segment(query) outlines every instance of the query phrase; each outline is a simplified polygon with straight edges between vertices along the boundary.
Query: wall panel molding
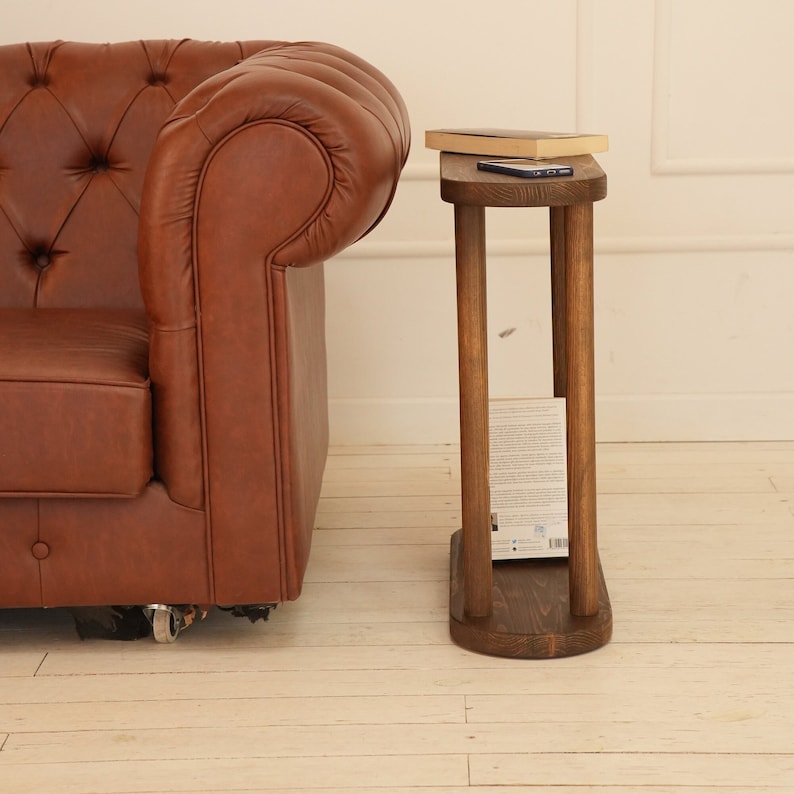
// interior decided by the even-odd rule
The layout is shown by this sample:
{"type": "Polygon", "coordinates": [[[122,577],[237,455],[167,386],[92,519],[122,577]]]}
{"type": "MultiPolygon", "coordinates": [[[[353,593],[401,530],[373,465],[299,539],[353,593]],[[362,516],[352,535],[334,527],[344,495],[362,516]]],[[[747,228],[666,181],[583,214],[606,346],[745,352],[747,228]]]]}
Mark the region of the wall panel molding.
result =
{"type": "MultiPolygon", "coordinates": [[[[672,21],[674,0],[655,0],[655,15],[653,55],[652,123],[651,142],[651,173],[661,175],[693,175],[768,174],[794,173],[794,157],[766,157],[753,155],[725,158],[699,157],[670,157],[669,152],[669,141],[671,126],[674,122],[670,105],[672,90],[671,71],[673,54],[672,49],[673,25],[672,21]]],[[[733,114],[741,113],[741,106],[725,108],[725,118],[728,125],[733,114]]],[[[719,108],[713,108],[704,96],[704,106],[711,108],[712,112],[719,112],[719,108]]],[[[737,68],[741,68],[741,58],[737,62],[737,68]]],[[[730,79],[730,75],[726,72],[725,79],[730,79]]]]}
{"type": "MultiPolygon", "coordinates": [[[[623,254],[641,254],[645,255],[679,253],[794,251],[794,234],[647,236],[595,237],[594,248],[596,255],[623,254]]],[[[365,260],[433,259],[440,258],[454,260],[454,244],[452,240],[418,241],[383,240],[363,240],[337,256],[338,260],[365,260]]],[[[524,239],[496,239],[487,241],[487,256],[492,257],[538,256],[547,254],[549,243],[545,238],[536,237],[524,239]]]]}
{"type": "Polygon", "coordinates": [[[599,132],[596,128],[596,86],[597,82],[596,67],[595,18],[594,0],[577,0],[576,15],[576,121],[577,132],[599,132]]]}

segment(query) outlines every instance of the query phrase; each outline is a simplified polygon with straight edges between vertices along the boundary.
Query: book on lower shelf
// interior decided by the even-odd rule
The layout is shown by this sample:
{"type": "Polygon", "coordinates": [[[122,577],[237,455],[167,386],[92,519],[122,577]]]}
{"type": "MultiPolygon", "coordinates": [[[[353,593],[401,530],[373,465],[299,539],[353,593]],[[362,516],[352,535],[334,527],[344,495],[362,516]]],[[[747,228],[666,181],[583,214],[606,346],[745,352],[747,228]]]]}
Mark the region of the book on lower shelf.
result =
{"type": "Polygon", "coordinates": [[[444,129],[426,130],[425,135],[425,147],[448,152],[481,155],[533,158],[537,159],[598,153],[608,151],[608,136],[601,134],[480,128],[444,129]]]}
{"type": "Polygon", "coordinates": [[[568,556],[567,443],[565,398],[549,398],[545,399],[494,399],[489,402],[489,419],[491,527],[492,560],[505,560],[562,557],[568,556]]]}

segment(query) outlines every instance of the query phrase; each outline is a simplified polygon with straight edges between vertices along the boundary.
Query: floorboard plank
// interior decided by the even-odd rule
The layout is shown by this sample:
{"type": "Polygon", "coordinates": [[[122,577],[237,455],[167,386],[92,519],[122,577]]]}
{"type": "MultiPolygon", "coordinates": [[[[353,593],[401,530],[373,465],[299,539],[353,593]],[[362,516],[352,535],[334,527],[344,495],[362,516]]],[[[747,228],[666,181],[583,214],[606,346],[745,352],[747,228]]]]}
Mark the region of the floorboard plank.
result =
{"type": "Polygon", "coordinates": [[[612,445],[598,445],[599,546],[615,620],[611,643],[591,654],[547,661],[510,660],[471,653],[455,646],[449,638],[449,538],[460,526],[460,454],[454,445],[338,448],[331,451],[304,590],[297,602],[280,605],[267,622],[252,624],[215,609],[171,646],[79,640],[66,610],[0,610],[0,787],[3,791],[123,794],[263,792],[433,794],[548,792],[563,794],[737,794],[794,791],[794,634],[794,442],[612,445]]]}
{"type": "Polygon", "coordinates": [[[545,722],[538,720],[516,724],[501,723],[468,725],[435,724],[280,726],[233,725],[146,729],[125,728],[66,732],[17,733],[5,748],[6,760],[0,759],[0,775],[6,764],[35,764],[45,757],[47,763],[114,762],[133,761],[137,758],[166,761],[178,757],[199,759],[216,756],[220,747],[246,748],[251,758],[297,758],[314,755],[319,747],[329,757],[345,758],[353,751],[360,756],[470,755],[516,754],[526,757],[527,747],[533,747],[533,753],[554,753],[585,754],[594,752],[614,754],[653,753],[662,745],[667,753],[787,755],[791,747],[787,737],[779,734],[766,737],[764,725],[751,726],[738,722],[722,722],[707,726],[674,721],[605,722],[600,726],[593,721],[545,722]]]}
{"type": "Polygon", "coordinates": [[[422,755],[348,756],[257,757],[243,744],[224,757],[195,758],[183,756],[166,760],[138,758],[133,761],[44,763],[29,765],[2,764],[4,785],[16,794],[55,792],[62,794],[85,794],[90,791],[105,794],[123,794],[221,791],[226,792],[249,791],[308,791],[336,787],[349,791],[371,792],[376,789],[421,785],[427,786],[468,785],[467,756],[422,755]]]}
{"type": "Polygon", "coordinates": [[[794,786],[794,758],[789,754],[771,754],[755,755],[743,753],[704,754],[667,752],[624,754],[595,752],[572,755],[559,753],[474,755],[470,757],[471,785],[533,785],[537,786],[586,785],[596,781],[603,785],[622,786],[630,790],[645,786],[696,786],[706,784],[714,786],[733,786],[738,783],[755,792],[759,783],[769,788],[789,790],[794,786]]]}

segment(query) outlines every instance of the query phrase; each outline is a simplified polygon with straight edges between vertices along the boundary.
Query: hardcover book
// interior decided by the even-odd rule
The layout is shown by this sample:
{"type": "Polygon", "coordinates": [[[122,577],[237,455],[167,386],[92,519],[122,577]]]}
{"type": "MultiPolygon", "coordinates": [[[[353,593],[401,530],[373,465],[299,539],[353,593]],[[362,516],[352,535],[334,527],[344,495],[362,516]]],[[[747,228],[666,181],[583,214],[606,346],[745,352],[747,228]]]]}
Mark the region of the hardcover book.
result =
{"type": "Polygon", "coordinates": [[[512,157],[543,158],[591,154],[608,150],[608,136],[600,134],[520,130],[492,129],[445,129],[427,130],[425,134],[425,147],[455,153],[512,157]]]}

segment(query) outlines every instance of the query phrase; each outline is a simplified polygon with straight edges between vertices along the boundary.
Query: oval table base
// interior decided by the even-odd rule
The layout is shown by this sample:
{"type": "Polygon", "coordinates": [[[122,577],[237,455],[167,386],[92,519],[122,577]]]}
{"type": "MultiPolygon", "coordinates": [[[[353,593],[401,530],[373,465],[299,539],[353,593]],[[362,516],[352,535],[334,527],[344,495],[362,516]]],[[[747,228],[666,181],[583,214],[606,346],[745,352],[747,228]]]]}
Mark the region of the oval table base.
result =
{"type": "Polygon", "coordinates": [[[470,617],[464,613],[462,530],[458,530],[451,538],[450,604],[450,632],[453,640],[463,648],[490,655],[517,658],[549,658],[569,656],[596,650],[609,642],[612,634],[612,611],[602,570],[599,562],[599,612],[590,618],[570,615],[567,559],[500,561],[493,564],[493,613],[486,617],[470,617]]]}

